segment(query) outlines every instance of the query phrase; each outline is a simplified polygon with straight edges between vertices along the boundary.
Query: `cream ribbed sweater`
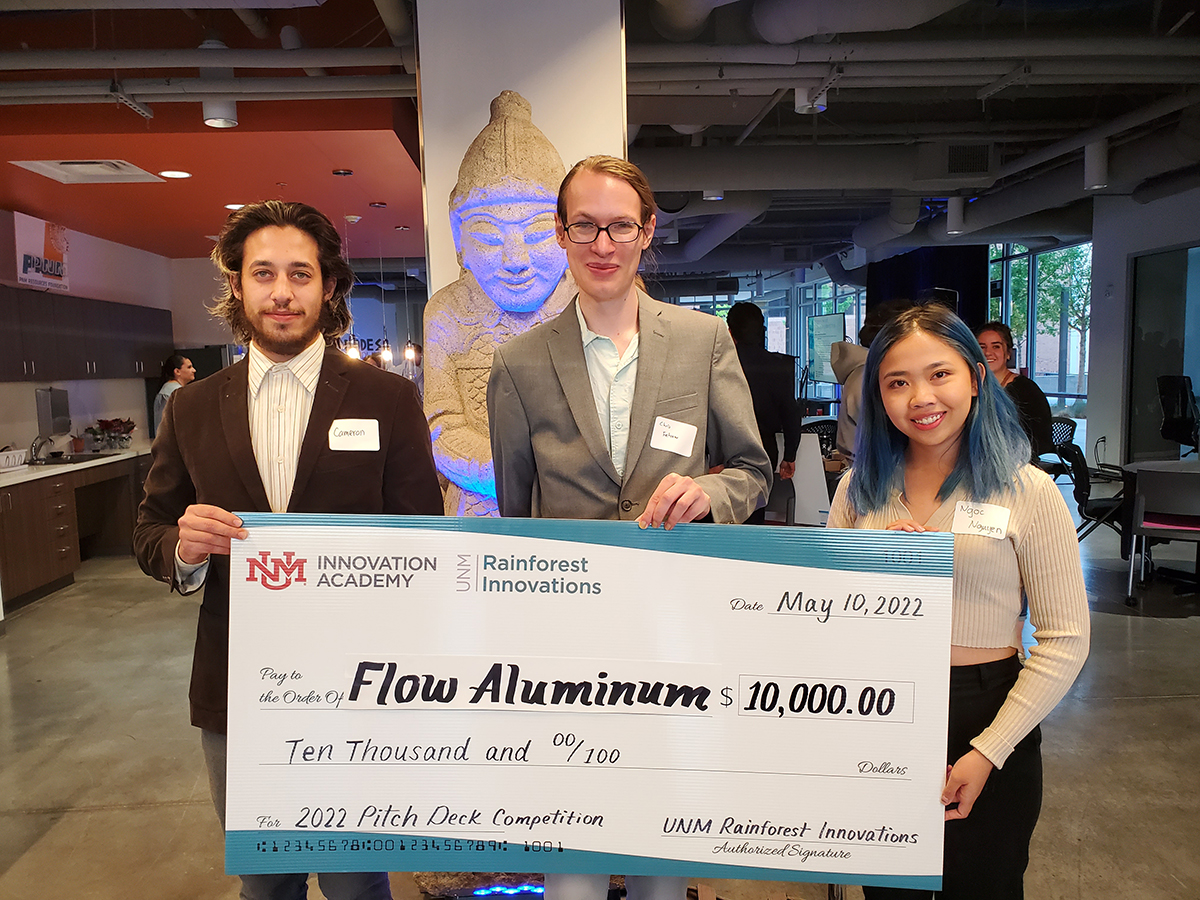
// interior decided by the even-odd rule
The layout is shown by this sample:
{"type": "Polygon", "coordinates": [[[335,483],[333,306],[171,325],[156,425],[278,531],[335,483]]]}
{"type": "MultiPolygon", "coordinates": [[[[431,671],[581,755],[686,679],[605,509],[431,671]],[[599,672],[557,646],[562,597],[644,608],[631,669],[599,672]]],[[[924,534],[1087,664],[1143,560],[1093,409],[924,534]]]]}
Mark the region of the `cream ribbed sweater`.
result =
{"type": "MultiPolygon", "coordinates": [[[[990,498],[987,502],[1007,507],[1011,512],[1005,539],[956,533],[954,540],[953,596],[951,644],[975,648],[1020,647],[1022,588],[1026,591],[1037,644],[1030,651],[1021,674],[991,725],[970,742],[995,765],[1001,768],[1012,750],[1054,707],[1070,687],[1087,657],[1089,642],[1088,608],[1074,526],[1062,497],[1050,476],[1029,464],[1021,470],[1017,491],[990,498]]],[[[828,527],[883,529],[896,520],[911,517],[897,492],[883,509],[858,517],[846,498],[852,472],[842,479],[829,512],[828,527]]],[[[951,531],[957,501],[970,499],[961,488],[948,497],[924,525],[928,530],[951,531]]]]}

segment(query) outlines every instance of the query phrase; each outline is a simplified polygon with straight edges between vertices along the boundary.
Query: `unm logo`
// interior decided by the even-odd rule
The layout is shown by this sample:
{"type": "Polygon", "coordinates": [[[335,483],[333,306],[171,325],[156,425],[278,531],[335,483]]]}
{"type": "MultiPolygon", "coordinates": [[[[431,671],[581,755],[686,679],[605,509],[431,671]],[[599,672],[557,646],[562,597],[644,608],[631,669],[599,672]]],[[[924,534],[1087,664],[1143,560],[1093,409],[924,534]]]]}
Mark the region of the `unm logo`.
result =
{"type": "Polygon", "coordinates": [[[269,551],[259,551],[260,559],[248,558],[249,572],[246,580],[250,582],[258,582],[261,575],[261,585],[270,590],[281,590],[290,586],[293,582],[305,583],[304,570],[307,559],[296,559],[294,552],[285,552],[281,557],[271,557],[269,551]]]}

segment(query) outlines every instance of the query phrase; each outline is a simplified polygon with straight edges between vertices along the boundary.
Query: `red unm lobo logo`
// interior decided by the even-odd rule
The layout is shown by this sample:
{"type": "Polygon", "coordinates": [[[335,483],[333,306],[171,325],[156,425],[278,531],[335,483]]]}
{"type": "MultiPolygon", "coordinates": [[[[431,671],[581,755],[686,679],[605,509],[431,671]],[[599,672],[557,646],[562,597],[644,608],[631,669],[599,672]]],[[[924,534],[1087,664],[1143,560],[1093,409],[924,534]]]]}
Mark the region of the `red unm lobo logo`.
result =
{"type": "Polygon", "coordinates": [[[281,557],[272,557],[268,551],[259,551],[260,559],[248,558],[249,569],[246,581],[258,582],[261,575],[261,585],[270,590],[281,590],[290,586],[293,582],[306,583],[304,572],[307,559],[296,559],[294,552],[285,552],[281,557]]]}

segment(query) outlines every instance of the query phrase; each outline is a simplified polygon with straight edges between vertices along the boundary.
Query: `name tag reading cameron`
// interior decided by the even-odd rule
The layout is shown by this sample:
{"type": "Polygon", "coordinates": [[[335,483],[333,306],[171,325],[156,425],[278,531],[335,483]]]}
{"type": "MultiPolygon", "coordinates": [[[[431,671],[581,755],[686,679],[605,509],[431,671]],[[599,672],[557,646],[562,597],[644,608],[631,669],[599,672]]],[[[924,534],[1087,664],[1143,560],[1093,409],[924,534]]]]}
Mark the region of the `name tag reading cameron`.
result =
{"type": "Polygon", "coordinates": [[[1011,512],[1008,508],[993,504],[961,501],[957,504],[952,525],[952,533],[957,534],[969,534],[980,535],[1003,540],[1007,533],[1007,527],[1011,512]]]}
{"type": "Polygon", "coordinates": [[[691,455],[698,430],[696,426],[667,418],[662,416],[657,416],[654,424],[650,446],[655,449],[665,450],[687,458],[691,455]]]}
{"type": "Polygon", "coordinates": [[[337,451],[376,451],[380,450],[378,420],[374,419],[335,419],[329,431],[329,449],[337,451]]]}

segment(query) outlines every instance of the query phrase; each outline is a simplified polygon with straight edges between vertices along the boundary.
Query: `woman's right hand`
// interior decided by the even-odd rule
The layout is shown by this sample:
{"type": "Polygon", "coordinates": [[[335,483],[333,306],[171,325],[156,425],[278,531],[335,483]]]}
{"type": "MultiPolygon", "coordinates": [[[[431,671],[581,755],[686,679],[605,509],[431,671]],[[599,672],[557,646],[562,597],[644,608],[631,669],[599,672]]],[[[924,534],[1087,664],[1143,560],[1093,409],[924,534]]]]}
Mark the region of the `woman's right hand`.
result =
{"type": "Polygon", "coordinates": [[[921,524],[912,519],[898,519],[887,526],[886,530],[890,530],[903,531],[911,533],[922,533],[928,530],[921,524]]]}

